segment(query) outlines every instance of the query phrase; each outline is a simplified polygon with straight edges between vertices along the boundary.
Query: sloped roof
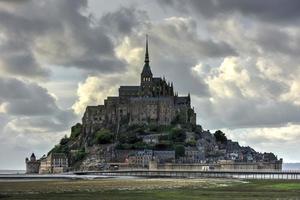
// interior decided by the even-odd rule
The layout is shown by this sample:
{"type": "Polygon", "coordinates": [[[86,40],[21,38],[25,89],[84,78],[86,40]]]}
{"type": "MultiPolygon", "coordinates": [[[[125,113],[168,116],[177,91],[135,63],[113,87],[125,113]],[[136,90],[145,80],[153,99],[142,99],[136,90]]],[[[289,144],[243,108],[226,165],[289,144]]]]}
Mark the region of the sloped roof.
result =
{"type": "Polygon", "coordinates": [[[149,63],[146,62],[144,65],[143,69],[141,74],[144,76],[152,76],[151,68],[150,67],[149,63]]]}
{"type": "Polygon", "coordinates": [[[120,86],[120,88],[118,89],[123,90],[132,91],[136,91],[140,89],[140,86],[120,86]]]}

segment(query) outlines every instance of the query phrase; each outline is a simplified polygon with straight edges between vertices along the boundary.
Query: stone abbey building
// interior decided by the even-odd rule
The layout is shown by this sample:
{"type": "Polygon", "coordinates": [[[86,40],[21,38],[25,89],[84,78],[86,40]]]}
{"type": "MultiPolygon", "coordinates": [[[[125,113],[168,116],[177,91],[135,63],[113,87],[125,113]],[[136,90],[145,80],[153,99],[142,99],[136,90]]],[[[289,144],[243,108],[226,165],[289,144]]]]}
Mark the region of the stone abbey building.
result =
{"type": "Polygon", "coordinates": [[[157,77],[153,77],[149,63],[148,42],[148,37],[146,43],[145,62],[141,74],[140,85],[136,86],[120,86],[118,96],[109,96],[104,101],[104,105],[92,106],[87,107],[82,120],[85,133],[92,133],[102,127],[116,127],[117,132],[119,124],[125,122],[130,125],[135,124],[144,124],[167,125],[171,124],[175,120],[178,122],[196,124],[196,114],[191,106],[190,93],[186,96],[178,96],[178,94],[174,92],[173,83],[167,82],[165,78],[157,77]]]}

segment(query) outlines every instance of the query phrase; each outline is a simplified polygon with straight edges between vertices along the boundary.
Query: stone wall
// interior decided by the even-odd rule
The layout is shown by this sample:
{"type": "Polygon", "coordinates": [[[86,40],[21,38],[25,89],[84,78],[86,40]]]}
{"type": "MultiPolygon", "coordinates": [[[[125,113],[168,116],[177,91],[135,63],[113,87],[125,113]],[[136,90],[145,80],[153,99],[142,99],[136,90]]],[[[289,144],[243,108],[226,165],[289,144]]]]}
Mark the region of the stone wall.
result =
{"type": "Polygon", "coordinates": [[[40,162],[38,161],[27,161],[26,164],[26,173],[28,174],[32,174],[39,173],[40,162]]]}
{"type": "Polygon", "coordinates": [[[178,164],[170,163],[162,164],[152,163],[156,161],[152,161],[151,166],[151,170],[155,170],[154,166],[156,166],[158,170],[247,170],[251,171],[260,170],[277,171],[282,170],[282,162],[280,159],[279,161],[273,162],[267,162],[247,163],[239,163],[232,161],[220,161],[219,163],[213,164],[178,164]]]}

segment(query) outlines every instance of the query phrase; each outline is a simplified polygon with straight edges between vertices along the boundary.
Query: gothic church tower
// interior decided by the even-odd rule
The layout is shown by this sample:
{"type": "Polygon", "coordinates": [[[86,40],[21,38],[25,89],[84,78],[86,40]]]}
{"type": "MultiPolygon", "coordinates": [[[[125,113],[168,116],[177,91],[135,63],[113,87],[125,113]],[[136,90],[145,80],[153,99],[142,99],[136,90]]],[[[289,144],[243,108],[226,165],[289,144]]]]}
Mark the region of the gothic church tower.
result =
{"type": "Polygon", "coordinates": [[[152,85],[153,75],[151,71],[150,65],[149,64],[150,60],[149,60],[148,43],[148,35],[146,35],[146,47],[145,58],[145,62],[141,75],[141,84],[142,96],[152,96],[152,85]]]}

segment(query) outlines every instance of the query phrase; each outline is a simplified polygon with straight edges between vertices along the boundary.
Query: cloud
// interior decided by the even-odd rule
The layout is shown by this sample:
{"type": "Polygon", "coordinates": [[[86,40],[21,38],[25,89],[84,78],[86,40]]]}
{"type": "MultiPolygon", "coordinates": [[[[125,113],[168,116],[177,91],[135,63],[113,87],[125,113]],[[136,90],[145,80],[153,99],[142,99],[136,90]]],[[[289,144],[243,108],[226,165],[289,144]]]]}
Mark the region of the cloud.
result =
{"type": "Polygon", "coordinates": [[[114,37],[119,37],[123,35],[129,35],[134,31],[141,26],[145,25],[149,19],[147,12],[137,9],[134,7],[120,7],[118,10],[104,14],[101,18],[99,23],[106,28],[109,32],[114,34],[116,36],[114,37]]]}
{"type": "MultiPolygon", "coordinates": [[[[228,57],[223,60],[222,64],[218,67],[212,68],[208,70],[200,64],[196,65],[192,70],[196,71],[196,75],[199,79],[203,79],[208,86],[211,96],[206,98],[194,97],[198,113],[202,113],[199,120],[204,123],[209,127],[213,128],[228,127],[232,128],[255,127],[273,127],[283,126],[289,123],[300,124],[300,109],[299,105],[292,103],[292,99],[284,98],[291,93],[289,89],[295,80],[270,80],[256,71],[264,64],[257,62],[254,58],[250,59],[236,57],[228,57]]],[[[294,95],[298,96],[295,92],[294,95]]]]}
{"type": "Polygon", "coordinates": [[[59,131],[66,130],[70,124],[75,118],[74,113],[70,110],[63,110],[58,107],[56,103],[56,99],[51,95],[47,91],[45,88],[43,88],[35,83],[22,81],[15,79],[10,78],[6,78],[0,77],[0,91],[1,113],[11,117],[8,123],[13,124],[21,130],[28,130],[29,133],[31,133],[35,127],[44,131],[45,132],[54,131],[52,130],[59,131]]]}
{"type": "MultiPolygon", "coordinates": [[[[27,153],[32,151],[36,152],[40,155],[43,153],[47,153],[53,144],[57,143],[62,136],[69,133],[70,126],[78,120],[72,110],[62,109],[57,106],[57,102],[53,95],[49,94],[47,90],[36,83],[12,78],[0,77],[0,145],[2,149],[1,152],[11,152],[15,156],[13,160],[3,164],[1,164],[1,168],[8,166],[23,166],[23,160],[27,153]]],[[[4,157],[3,153],[0,156],[4,157]]]]}
{"type": "MultiPolygon", "coordinates": [[[[285,2],[279,0],[253,1],[224,0],[204,1],[188,0],[183,2],[176,0],[155,1],[157,5],[140,3],[131,7],[127,2],[110,10],[105,6],[98,9],[96,13],[90,13],[89,0],[20,1],[0,1],[0,73],[7,78],[0,77],[0,137],[6,138],[7,148],[10,143],[21,156],[22,150],[31,151],[29,146],[44,151],[59,140],[73,122],[75,117],[69,107],[73,104],[72,108],[79,118],[86,106],[102,104],[104,97],[117,94],[118,85],[138,85],[144,57],[145,35],[149,34],[150,65],[155,76],[166,76],[167,80],[174,82],[175,89],[181,94],[192,93],[192,102],[198,113],[198,123],[209,129],[231,128],[230,132],[239,133],[248,129],[249,138],[241,134],[239,140],[259,144],[259,138],[266,142],[270,141],[269,133],[273,132],[277,134],[275,144],[286,143],[286,152],[298,150],[289,148],[292,143],[286,142],[285,135],[275,131],[277,127],[296,127],[289,129],[279,128],[281,132],[296,133],[300,118],[299,113],[300,98],[299,93],[299,56],[300,50],[298,44],[300,40],[298,1],[292,0],[285,2]],[[17,144],[14,139],[24,140],[24,145],[17,144]],[[69,85],[65,91],[61,86],[66,84],[66,78],[69,85]],[[73,103],[76,93],[77,84],[77,100],[73,103]],[[51,137],[51,141],[46,141],[45,137],[51,137]],[[157,9],[163,4],[163,9],[157,9]]],[[[276,151],[275,146],[271,148],[265,148],[276,151]]]]}
{"type": "Polygon", "coordinates": [[[279,158],[283,157],[284,162],[293,162],[300,159],[297,148],[300,141],[299,140],[300,132],[299,130],[300,126],[293,124],[288,124],[282,127],[270,128],[252,128],[233,130],[226,129],[225,131],[227,136],[231,139],[238,141],[243,145],[250,146],[261,152],[273,152],[279,156],[279,158]]]}
{"type": "MultiPolygon", "coordinates": [[[[145,36],[147,32],[150,36],[150,54],[151,66],[155,76],[162,76],[168,74],[167,79],[170,81],[174,80],[175,86],[180,92],[186,95],[189,91],[200,96],[207,96],[208,92],[206,84],[194,76],[189,69],[197,62],[199,57],[210,57],[214,58],[221,57],[228,55],[236,55],[235,51],[228,45],[225,42],[212,40],[200,39],[197,34],[196,22],[189,18],[181,18],[171,17],[159,23],[147,23],[136,25],[132,34],[124,34],[120,43],[116,48],[116,53],[119,58],[125,60],[129,66],[125,73],[116,73],[110,76],[91,76],[86,79],[84,83],[80,83],[77,91],[78,99],[73,107],[76,113],[82,113],[87,105],[92,105],[103,104],[103,100],[106,96],[113,95],[117,95],[117,90],[119,85],[139,85],[139,75],[142,70],[144,55],[145,36]],[[176,80],[182,84],[176,86],[176,80]],[[188,81],[179,81],[181,80],[190,80],[188,81]]],[[[129,11],[122,8],[115,13],[111,13],[103,17],[104,21],[113,19],[113,23],[117,23],[115,21],[120,14],[129,11]]],[[[131,15],[136,17],[140,15],[132,13],[131,15]]],[[[138,13],[141,11],[133,10],[131,10],[138,13]]]]}
{"type": "Polygon", "coordinates": [[[117,85],[112,81],[112,77],[103,77],[102,79],[98,77],[92,76],[91,76],[86,79],[84,83],[79,83],[77,92],[78,98],[78,100],[72,107],[77,114],[82,114],[85,110],[88,105],[93,105],[104,104],[104,99],[108,96],[117,94],[117,85]]]}
{"type": "Polygon", "coordinates": [[[39,86],[35,83],[25,82],[15,79],[9,78],[0,78],[0,98],[4,105],[5,113],[13,115],[23,115],[27,116],[38,115],[51,115],[59,110],[55,103],[55,99],[48,93],[46,89],[39,86]]]}
{"type": "Polygon", "coordinates": [[[59,1],[61,0],[47,1],[43,0],[38,2],[34,1],[26,1],[26,3],[19,3],[16,5],[8,3],[2,2],[3,6],[0,9],[0,18],[2,19],[0,23],[1,30],[0,39],[0,70],[11,75],[17,75],[32,78],[49,76],[49,69],[46,68],[50,65],[58,65],[66,67],[74,67],[82,69],[86,71],[96,71],[100,73],[108,73],[123,70],[126,65],[126,63],[116,57],[114,50],[114,44],[105,28],[99,24],[87,10],[88,2],[85,0],[69,0],[59,1]]]}
{"type": "Polygon", "coordinates": [[[210,1],[188,0],[183,2],[178,0],[163,0],[158,2],[167,7],[171,7],[175,8],[180,11],[187,13],[192,12],[199,14],[209,19],[209,18],[220,17],[224,16],[233,15],[237,13],[249,17],[256,18],[269,22],[291,23],[299,21],[300,15],[297,8],[300,6],[300,2],[296,0],[280,1],[282,0],[266,0],[262,1],[258,0],[247,1],[233,0],[216,0],[210,1]]]}

